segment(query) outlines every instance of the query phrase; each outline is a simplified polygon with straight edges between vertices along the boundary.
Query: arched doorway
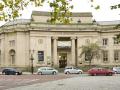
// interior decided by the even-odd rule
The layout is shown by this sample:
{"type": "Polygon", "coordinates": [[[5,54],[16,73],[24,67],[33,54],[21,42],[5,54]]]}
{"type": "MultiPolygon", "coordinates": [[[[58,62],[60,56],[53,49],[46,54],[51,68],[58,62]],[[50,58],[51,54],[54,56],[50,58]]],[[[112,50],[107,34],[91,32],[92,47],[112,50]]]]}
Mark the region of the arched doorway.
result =
{"type": "Polygon", "coordinates": [[[59,53],[59,68],[65,68],[66,65],[67,67],[67,53],[59,53]]]}
{"type": "Polygon", "coordinates": [[[15,63],[15,50],[11,49],[9,52],[10,58],[10,65],[14,65],[15,63]]]}

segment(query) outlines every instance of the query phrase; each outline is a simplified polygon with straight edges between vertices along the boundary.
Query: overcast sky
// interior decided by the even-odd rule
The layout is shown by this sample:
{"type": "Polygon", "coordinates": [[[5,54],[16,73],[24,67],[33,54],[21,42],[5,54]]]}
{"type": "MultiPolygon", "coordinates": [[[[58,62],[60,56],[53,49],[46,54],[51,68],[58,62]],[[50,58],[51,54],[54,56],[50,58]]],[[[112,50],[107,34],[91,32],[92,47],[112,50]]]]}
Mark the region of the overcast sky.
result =
{"type": "MultiPolygon", "coordinates": [[[[98,10],[94,10],[96,9],[91,8],[91,2],[88,0],[72,0],[72,4],[74,5],[74,10],[73,8],[72,12],[92,12],[94,20],[95,18],[97,22],[98,21],[111,21],[120,20],[120,8],[115,10],[111,10],[110,7],[111,5],[115,5],[119,3],[120,3],[120,0],[93,0],[95,1],[94,4],[95,5],[99,4],[100,5],[100,9],[98,10]]],[[[25,19],[29,19],[31,16],[32,10],[48,11],[49,11],[51,10],[48,4],[46,2],[45,4],[44,2],[43,7],[36,8],[31,6],[30,6],[25,9],[21,18],[25,19]]]]}

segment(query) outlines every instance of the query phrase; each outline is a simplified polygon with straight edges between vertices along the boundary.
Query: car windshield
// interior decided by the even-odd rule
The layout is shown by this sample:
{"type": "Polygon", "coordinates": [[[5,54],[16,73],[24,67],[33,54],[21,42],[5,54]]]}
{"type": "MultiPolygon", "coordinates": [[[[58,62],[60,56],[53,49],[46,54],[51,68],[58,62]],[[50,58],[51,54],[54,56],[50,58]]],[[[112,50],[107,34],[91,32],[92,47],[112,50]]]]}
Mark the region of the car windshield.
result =
{"type": "Polygon", "coordinates": [[[38,69],[42,70],[53,70],[53,68],[49,67],[42,67],[38,69]]]}
{"type": "Polygon", "coordinates": [[[67,67],[64,69],[72,69],[72,67],[67,67]]]}
{"type": "Polygon", "coordinates": [[[73,69],[77,69],[79,68],[73,67],[73,69]]]}
{"type": "Polygon", "coordinates": [[[4,68],[7,70],[11,70],[14,71],[12,70],[16,71],[16,69],[12,68],[4,68]]]}
{"type": "Polygon", "coordinates": [[[120,69],[120,67],[114,67],[114,69],[120,69]]]}

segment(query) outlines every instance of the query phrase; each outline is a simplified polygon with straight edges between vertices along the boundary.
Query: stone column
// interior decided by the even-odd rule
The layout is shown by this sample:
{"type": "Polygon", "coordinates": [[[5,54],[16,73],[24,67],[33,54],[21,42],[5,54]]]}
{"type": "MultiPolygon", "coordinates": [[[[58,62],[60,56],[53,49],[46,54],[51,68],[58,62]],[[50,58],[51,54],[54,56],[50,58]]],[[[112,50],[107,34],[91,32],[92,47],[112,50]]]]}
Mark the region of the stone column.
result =
{"type": "Polygon", "coordinates": [[[54,66],[58,66],[57,53],[57,41],[58,37],[53,37],[53,64],[54,66]]]}
{"type": "Polygon", "coordinates": [[[5,34],[2,34],[1,37],[1,66],[5,66],[6,65],[5,56],[5,48],[6,50],[5,46],[6,48],[5,43],[5,34]]]}
{"type": "Polygon", "coordinates": [[[71,48],[71,65],[75,66],[75,60],[76,62],[75,57],[75,41],[76,37],[71,37],[71,45],[72,43],[71,48]]]}

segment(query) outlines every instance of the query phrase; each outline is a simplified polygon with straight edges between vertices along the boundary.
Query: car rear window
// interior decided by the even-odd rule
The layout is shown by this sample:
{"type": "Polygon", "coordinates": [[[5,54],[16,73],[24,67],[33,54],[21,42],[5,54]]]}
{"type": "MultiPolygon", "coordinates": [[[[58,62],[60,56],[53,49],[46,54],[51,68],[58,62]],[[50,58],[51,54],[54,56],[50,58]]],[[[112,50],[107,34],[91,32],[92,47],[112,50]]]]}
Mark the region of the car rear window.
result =
{"type": "Polygon", "coordinates": [[[64,69],[72,69],[72,67],[67,67],[64,69]]]}

